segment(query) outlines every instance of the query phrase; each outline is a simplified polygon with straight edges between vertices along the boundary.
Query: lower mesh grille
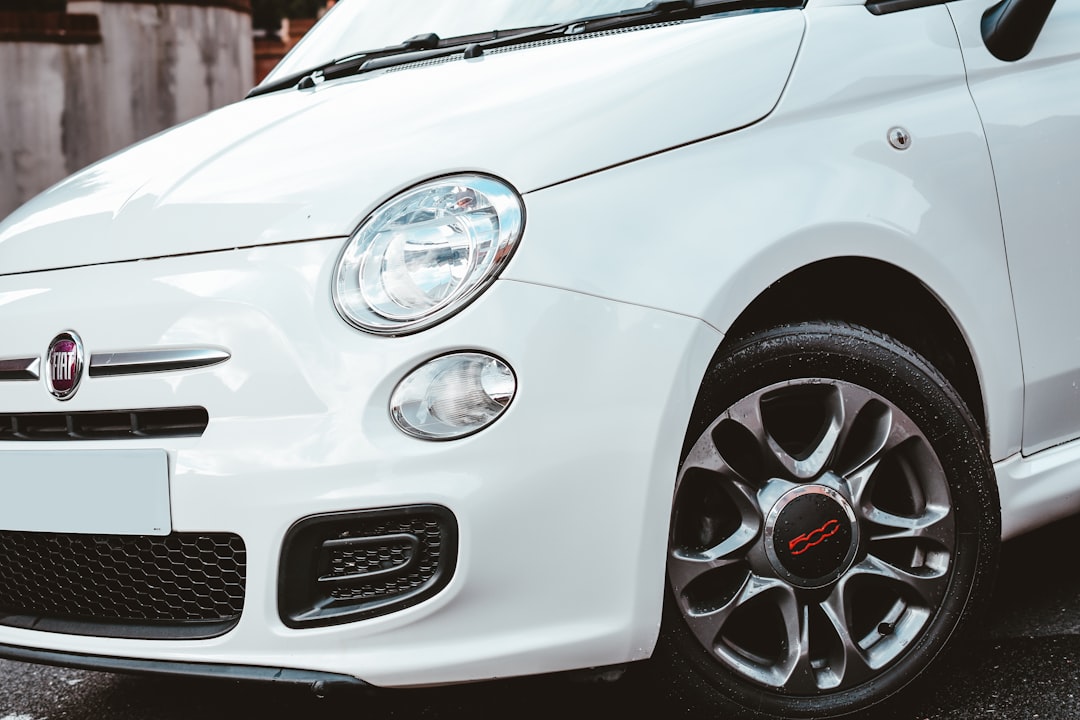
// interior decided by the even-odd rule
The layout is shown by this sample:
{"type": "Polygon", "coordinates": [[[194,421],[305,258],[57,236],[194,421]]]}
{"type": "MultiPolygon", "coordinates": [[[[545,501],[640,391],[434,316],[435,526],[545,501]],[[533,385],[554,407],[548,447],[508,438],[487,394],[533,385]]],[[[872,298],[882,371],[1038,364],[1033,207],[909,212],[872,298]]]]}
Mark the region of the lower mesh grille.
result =
{"type": "Polygon", "coordinates": [[[288,534],[283,551],[280,596],[283,621],[294,627],[349,622],[400,610],[434,595],[448,583],[455,567],[457,527],[453,514],[440,506],[416,506],[402,508],[318,516],[301,521],[288,534]]]}
{"type": "Polygon", "coordinates": [[[162,537],[0,532],[0,623],[49,631],[117,637],[196,638],[222,634],[237,623],[245,600],[246,552],[242,539],[232,534],[174,534],[162,537]]]}
{"type": "MultiPolygon", "coordinates": [[[[338,547],[328,546],[333,540],[323,544],[329,551],[329,572],[320,579],[366,576],[370,576],[406,566],[419,553],[419,543],[410,535],[391,535],[387,533],[379,533],[386,538],[375,538],[381,542],[375,543],[366,542],[356,543],[347,538],[344,543],[338,543],[338,547]]],[[[434,557],[432,559],[437,563],[439,548],[438,527],[437,523],[429,523],[427,527],[415,527],[421,523],[416,523],[414,527],[417,533],[428,539],[427,548],[434,557]]],[[[429,578],[434,563],[428,563],[415,573],[422,582],[426,574],[429,578]]]]}
{"type": "Polygon", "coordinates": [[[330,596],[335,599],[348,600],[374,598],[398,595],[419,587],[432,579],[439,567],[442,554],[442,534],[439,520],[429,516],[417,515],[412,517],[376,523],[356,531],[342,533],[343,537],[323,543],[329,571],[319,578],[324,581],[337,579],[344,581],[330,592],[330,596]]]}

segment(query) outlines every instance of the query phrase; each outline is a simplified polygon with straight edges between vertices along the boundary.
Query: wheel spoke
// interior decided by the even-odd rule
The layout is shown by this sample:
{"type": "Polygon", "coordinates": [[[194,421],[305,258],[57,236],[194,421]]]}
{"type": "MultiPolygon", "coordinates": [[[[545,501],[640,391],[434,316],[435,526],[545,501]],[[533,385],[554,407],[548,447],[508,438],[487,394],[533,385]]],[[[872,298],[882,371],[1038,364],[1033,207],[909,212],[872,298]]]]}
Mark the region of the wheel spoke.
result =
{"type": "Polygon", "coordinates": [[[880,462],[880,457],[865,464],[859,469],[849,475],[845,478],[849,489],[853,507],[857,509],[863,505],[863,500],[869,487],[871,479],[880,462]]]}
{"type": "Polygon", "coordinates": [[[763,417],[761,411],[760,403],[761,397],[759,393],[743,399],[729,408],[725,415],[729,419],[739,424],[749,432],[758,443],[759,447],[764,447],[767,434],[765,430],[763,417]]]}
{"type": "Polygon", "coordinates": [[[681,474],[685,475],[687,471],[695,469],[703,470],[723,475],[736,474],[724,459],[709,435],[705,434],[697,441],[684,461],[681,470],[681,474]]]}
{"type": "Polygon", "coordinates": [[[781,586],[779,581],[759,577],[753,574],[748,574],[742,585],[731,599],[718,608],[704,612],[689,612],[684,609],[684,617],[690,629],[705,647],[716,649],[718,639],[724,626],[738,608],[765,592],[781,586]]]}
{"type": "Polygon", "coordinates": [[[843,415],[842,431],[838,443],[842,451],[836,456],[839,461],[842,457],[842,466],[832,468],[840,475],[852,475],[877,464],[884,455],[919,433],[916,429],[907,422],[896,417],[892,407],[884,403],[876,396],[863,388],[847,385],[838,385],[837,391],[842,399],[843,415]]]}
{"type": "Polygon", "coordinates": [[[822,672],[823,686],[828,687],[857,684],[871,677],[876,672],[870,660],[852,636],[850,620],[850,599],[847,592],[848,582],[840,582],[820,606],[836,637],[839,652],[834,653],[826,671],[822,672]]]}
{"type": "Polygon", "coordinates": [[[823,433],[808,453],[804,453],[799,457],[795,457],[786,450],[770,435],[766,436],[769,449],[784,469],[797,479],[808,480],[817,477],[826,469],[836,450],[841,433],[843,417],[841,407],[837,404],[832,408],[838,411],[831,416],[823,433]]]}
{"type": "Polygon", "coordinates": [[[777,684],[789,692],[807,694],[815,692],[819,689],[810,655],[809,607],[804,603],[800,603],[792,590],[788,589],[779,603],[784,624],[787,652],[787,656],[778,671],[780,673],[777,684]]]}
{"type": "Polygon", "coordinates": [[[899,516],[872,506],[863,509],[865,519],[879,527],[868,536],[871,541],[907,540],[930,540],[950,551],[954,548],[955,530],[952,512],[948,507],[934,506],[927,507],[921,516],[911,518],[899,516]]]}
{"type": "Polygon", "coordinates": [[[843,467],[831,468],[843,474],[851,473],[874,461],[884,453],[910,437],[912,429],[893,421],[892,409],[872,393],[858,386],[837,383],[828,385],[829,393],[825,401],[826,421],[824,429],[809,448],[796,457],[789,452],[765,430],[764,439],[770,451],[783,467],[796,478],[802,480],[814,478],[843,458],[843,467]]]}
{"type": "Polygon", "coordinates": [[[858,468],[870,462],[877,457],[884,447],[891,427],[891,412],[871,393],[857,386],[838,384],[835,388],[839,402],[841,426],[837,446],[844,451],[836,455],[844,455],[848,471],[858,468]],[[873,425],[860,438],[853,431],[857,425],[873,425]],[[861,447],[855,447],[856,439],[861,443],[861,447]],[[874,413],[874,409],[885,412],[874,413]]]}
{"type": "MultiPolygon", "coordinates": [[[[760,395],[751,395],[729,408],[722,418],[740,427],[746,434],[760,460],[764,462],[768,456],[768,435],[766,431],[760,405],[760,395]]],[[[749,485],[759,485],[766,477],[748,477],[738,469],[729,466],[731,472],[749,485]]],[[[759,467],[758,472],[764,472],[759,467]]]]}
{"type": "Polygon", "coordinates": [[[929,567],[920,568],[920,572],[913,572],[899,568],[871,554],[851,569],[845,584],[853,577],[858,575],[882,579],[909,591],[906,595],[910,597],[913,593],[924,606],[931,608],[936,607],[944,595],[948,582],[948,574],[946,570],[939,570],[929,567]]]}
{"type": "Polygon", "coordinates": [[[763,441],[758,439],[754,427],[761,423],[751,417],[748,425],[742,423],[746,416],[740,415],[733,416],[730,411],[699,438],[682,464],[680,476],[691,471],[707,471],[756,488],[765,479],[760,476],[760,469],[752,464],[749,468],[736,462],[735,465],[725,457],[725,449],[718,446],[713,432],[726,423],[731,423],[740,427],[746,434],[745,439],[756,456],[760,457],[763,441]]]}
{"type": "Polygon", "coordinates": [[[801,694],[809,694],[817,691],[809,650],[809,623],[808,608],[799,602],[791,588],[779,581],[751,575],[735,598],[723,608],[686,620],[699,639],[714,651],[717,657],[742,674],[763,684],[801,694]],[[750,602],[775,604],[778,610],[784,649],[779,657],[769,659],[757,657],[722,639],[726,634],[724,628],[736,610],[750,602]]]}
{"type": "Polygon", "coordinates": [[[668,572],[673,588],[677,593],[682,592],[695,580],[707,572],[736,564],[744,560],[746,550],[758,535],[758,527],[744,524],[734,533],[718,545],[703,552],[695,554],[674,550],[669,555],[668,572]]]}
{"type": "Polygon", "coordinates": [[[677,593],[685,590],[692,582],[705,573],[743,561],[749,548],[761,531],[763,519],[756,492],[740,480],[733,479],[722,472],[727,466],[712,444],[703,440],[694,447],[696,452],[691,455],[699,464],[682,467],[676,492],[678,514],[685,513],[691,518],[702,517],[702,522],[710,522],[711,518],[700,516],[701,508],[691,500],[684,498],[680,491],[687,473],[698,468],[717,473],[707,481],[711,487],[716,489],[730,499],[738,518],[739,526],[714,545],[700,550],[681,548],[673,544],[669,553],[668,571],[670,580],[677,593]],[[707,443],[711,451],[701,447],[707,443]]]}

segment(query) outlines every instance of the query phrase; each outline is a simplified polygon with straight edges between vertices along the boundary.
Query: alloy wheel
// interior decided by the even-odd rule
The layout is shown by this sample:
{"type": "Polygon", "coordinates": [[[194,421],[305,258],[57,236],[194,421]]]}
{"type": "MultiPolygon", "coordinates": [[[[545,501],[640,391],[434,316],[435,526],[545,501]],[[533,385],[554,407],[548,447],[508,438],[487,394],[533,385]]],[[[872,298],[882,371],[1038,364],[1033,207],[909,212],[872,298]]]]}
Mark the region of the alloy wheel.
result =
{"type": "Polygon", "coordinates": [[[678,474],[667,566],[674,599],[691,634],[719,664],[750,683],[797,697],[842,691],[870,681],[900,659],[925,631],[947,596],[956,549],[957,528],[947,477],[929,439],[901,409],[884,397],[855,383],[832,379],[804,378],[766,386],[731,405],[698,436],[678,474]]]}

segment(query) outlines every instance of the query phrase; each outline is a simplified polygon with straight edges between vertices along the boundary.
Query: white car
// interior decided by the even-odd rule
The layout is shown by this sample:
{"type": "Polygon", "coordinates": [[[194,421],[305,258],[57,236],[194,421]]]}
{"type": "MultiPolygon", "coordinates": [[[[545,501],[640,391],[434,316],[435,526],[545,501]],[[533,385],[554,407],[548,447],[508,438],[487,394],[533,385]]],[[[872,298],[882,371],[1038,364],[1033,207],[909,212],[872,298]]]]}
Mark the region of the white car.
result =
{"type": "Polygon", "coordinates": [[[642,0],[343,0],[246,100],[169,131],[78,173],[27,204],[0,224],[0,657],[89,668],[401,688],[583,669],[641,668],[697,707],[751,717],[828,718],[912,694],[972,632],[990,588],[1000,540],[1080,510],[1080,201],[1080,3],[1025,0],[642,0]]]}

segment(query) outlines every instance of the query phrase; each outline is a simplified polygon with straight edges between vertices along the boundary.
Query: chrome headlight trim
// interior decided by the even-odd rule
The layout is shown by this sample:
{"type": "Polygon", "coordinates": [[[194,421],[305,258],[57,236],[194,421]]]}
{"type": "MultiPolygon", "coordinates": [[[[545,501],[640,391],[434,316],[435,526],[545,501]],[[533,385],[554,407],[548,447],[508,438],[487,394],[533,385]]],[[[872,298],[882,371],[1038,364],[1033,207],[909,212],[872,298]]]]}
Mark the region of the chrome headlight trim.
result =
{"type": "Polygon", "coordinates": [[[422,331],[456,314],[484,292],[505,268],[518,244],[524,228],[524,205],[518,193],[504,181],[482,174],[458,174],[428,180],[401,193],[381,205],[363,221],[350,238],[337,261],[332,288],[335,306],[344,319],[356,328],[376,335],[397,336],[422,331]]]}

